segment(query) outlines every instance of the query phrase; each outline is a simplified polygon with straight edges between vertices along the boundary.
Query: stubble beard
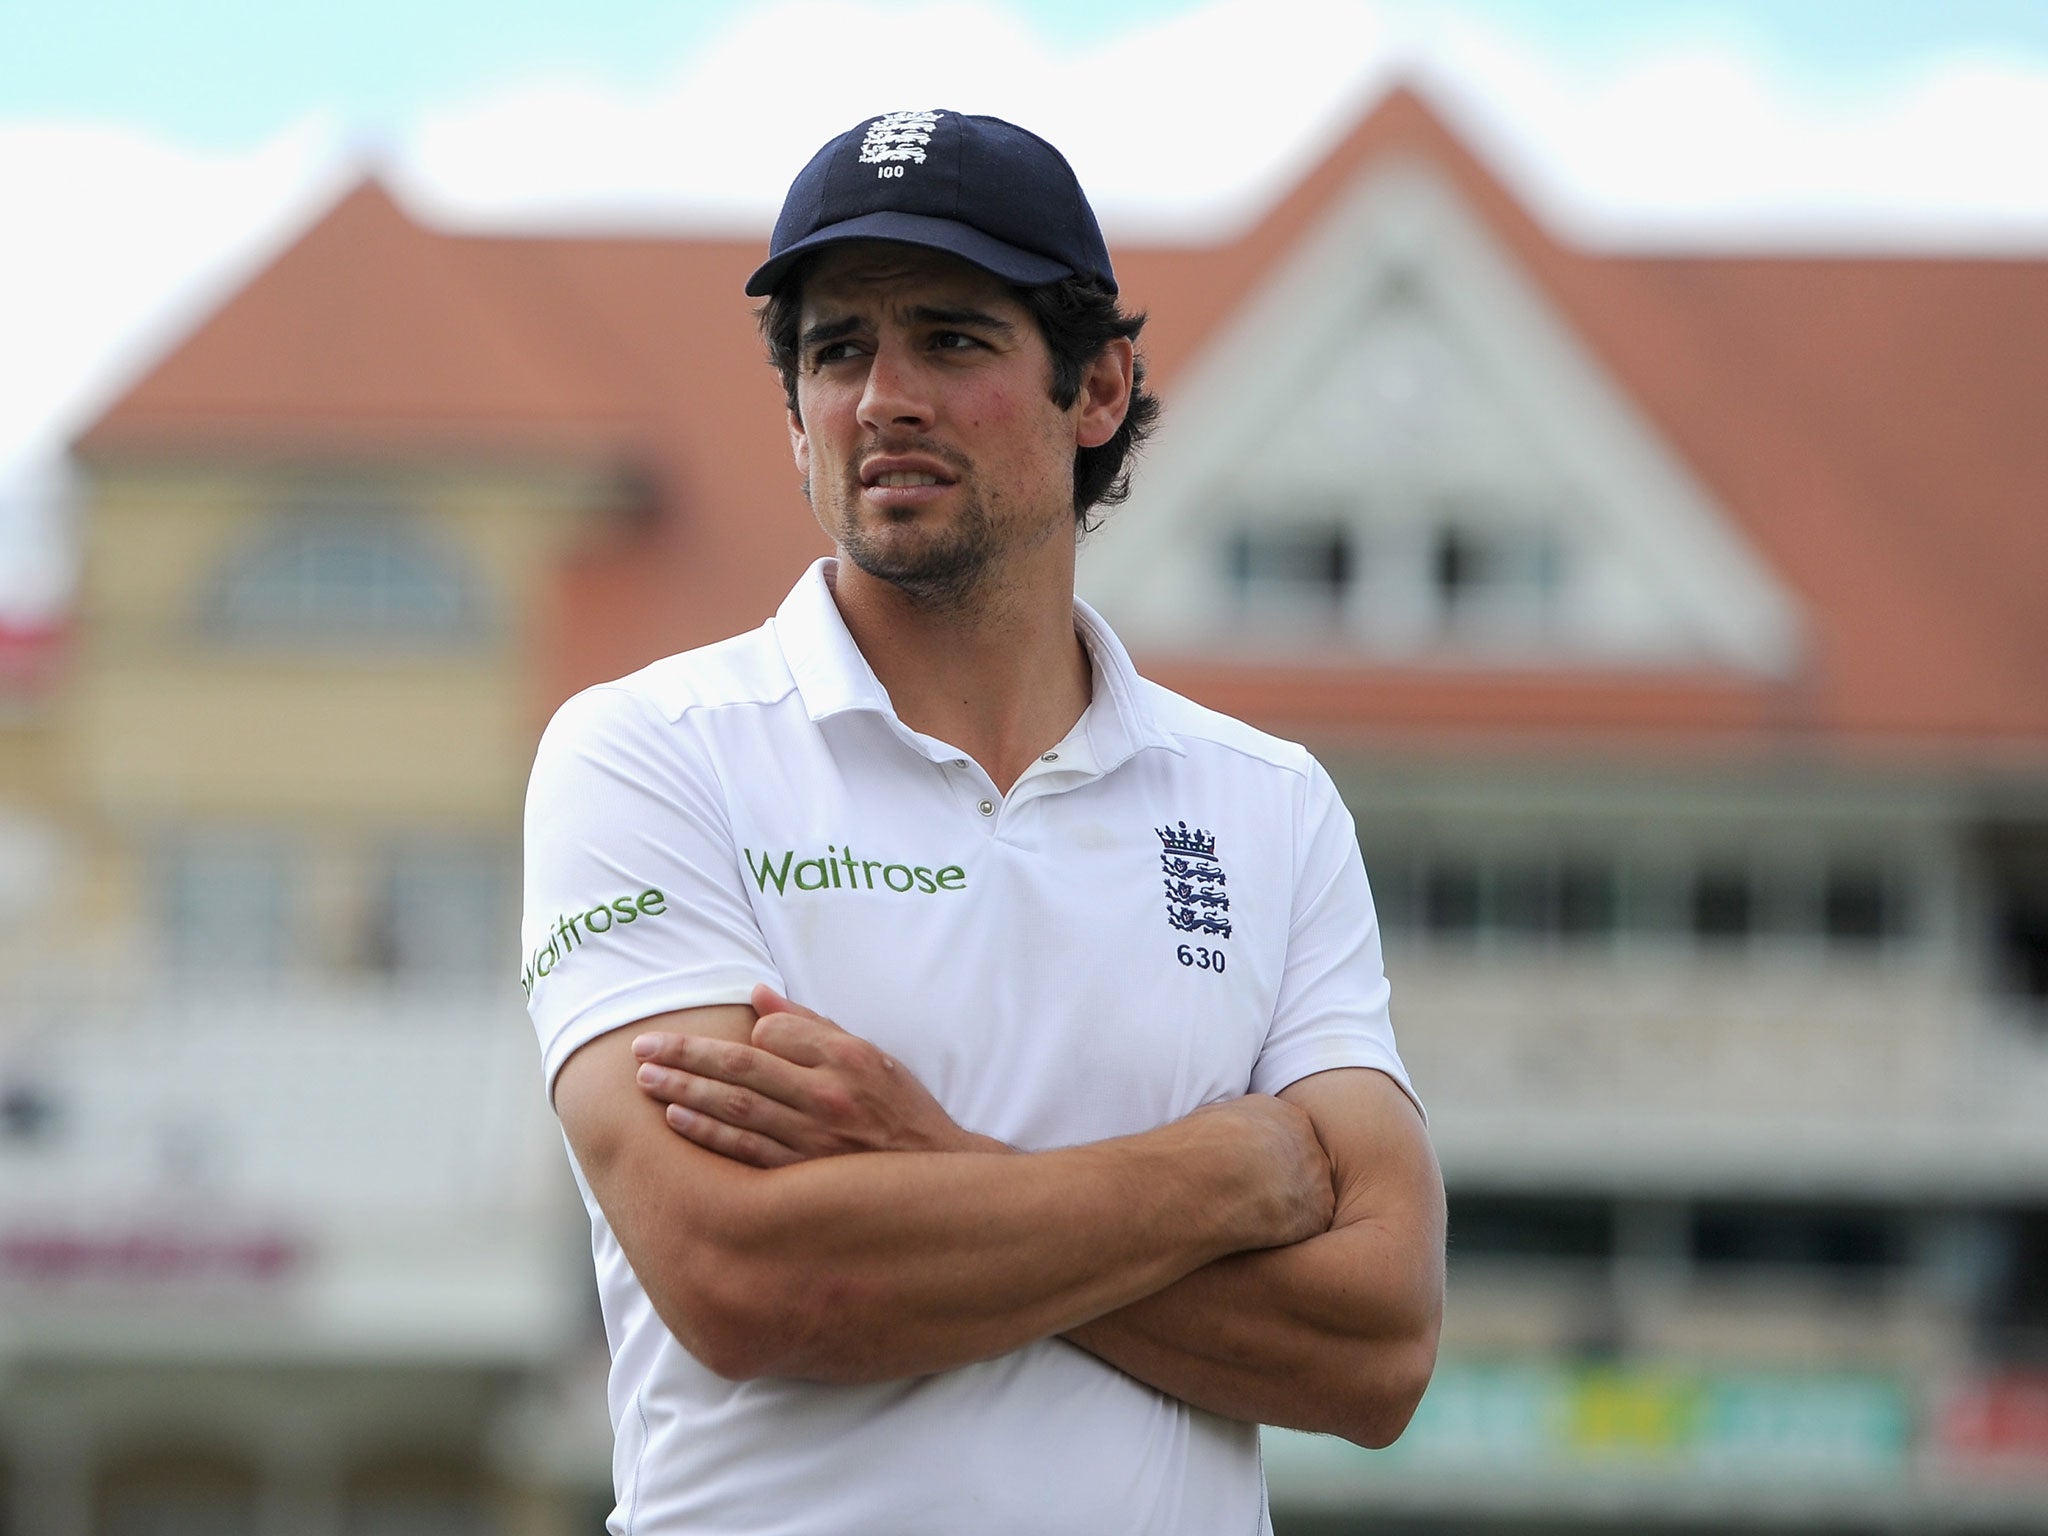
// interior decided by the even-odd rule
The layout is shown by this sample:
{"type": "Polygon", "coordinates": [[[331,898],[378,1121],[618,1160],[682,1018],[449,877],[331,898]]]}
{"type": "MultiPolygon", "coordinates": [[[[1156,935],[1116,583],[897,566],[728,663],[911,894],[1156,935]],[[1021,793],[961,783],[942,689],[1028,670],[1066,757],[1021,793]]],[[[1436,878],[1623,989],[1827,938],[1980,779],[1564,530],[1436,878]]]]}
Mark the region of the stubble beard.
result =
{"type": "Polygon", "coordinates": [[[974,606],[998,564],[1006,541],[980,492],[956,481],[960,502],[950,522],[942,528],[919,527],[919,514],[884,514],[872,522],[862,517],[861,490],[857,474],[850,474],[832,531],[842,553],[869,576],[892,585],[921,607],[940,612],[958,612],[974,606]]]}

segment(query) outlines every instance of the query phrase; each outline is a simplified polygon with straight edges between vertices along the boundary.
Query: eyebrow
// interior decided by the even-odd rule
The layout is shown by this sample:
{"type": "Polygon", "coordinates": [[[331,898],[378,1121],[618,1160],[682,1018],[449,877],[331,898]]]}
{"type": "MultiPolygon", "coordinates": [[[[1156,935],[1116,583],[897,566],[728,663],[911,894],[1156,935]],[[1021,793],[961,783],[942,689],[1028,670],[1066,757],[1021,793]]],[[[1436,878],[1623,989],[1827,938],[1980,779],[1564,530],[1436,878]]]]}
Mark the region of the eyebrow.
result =
{"type": "Polygon", "coordinates": [[[916,306],[910,312],[910,317],[915,323],[964,326],[993,331],[1006,335],[1014,334],[1015,328],[1012,324],[992,314],[970,307],[916,306]]]}
{"type": "Polygon", "coordinates": [[[862,324],[858,317],[848,316],[840,319],[820,322],[805,329],[801,334],[799,341],[800,350],[807,352],[816,347],[833,342],[855,333],[862,324]]]}
{"type": "MultiPolygon", "coordinates": [[[[997,316],[970,306],[938,306],[920,305],[908,310],[908,317],[914,324],[970,327],[992,332],[1008,337],[1016,334],[1016,326],[997,316]]],[[[862,329],[864,322],[859,316],[845,316],[840,318],[821,321],[803,330],[799,338],[799,349],[806,352],[853,335],[862,329]]]]}

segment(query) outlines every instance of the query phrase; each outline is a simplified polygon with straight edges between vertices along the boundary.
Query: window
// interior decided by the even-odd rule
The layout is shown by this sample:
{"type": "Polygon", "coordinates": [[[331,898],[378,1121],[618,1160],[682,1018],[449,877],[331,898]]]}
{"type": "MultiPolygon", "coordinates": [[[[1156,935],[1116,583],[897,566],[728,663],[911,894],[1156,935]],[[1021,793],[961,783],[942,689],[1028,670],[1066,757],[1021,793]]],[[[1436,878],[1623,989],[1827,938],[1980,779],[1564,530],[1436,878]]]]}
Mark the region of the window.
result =
{"type": "Polygon", "coordinates": [[[1338,521],[1326,521],[1239,529],[1230,538],[1228,558],[1229,577],[1241,603],[1249,608],[1289,611],[1309,618],[1341,616],[1357,569],[1353,533],[1338,521]]]}
{"type": "Polygon", "coordinates": [[[9,1144],[24,1145],[48,1139],[61,1123],[61,1116],[56,1099],[40,1082],[30,1077],[11,1076],[0,1079],[0,1147],[9,1144]]]}
{"type": "Polygon", "coordinates": [[[229,639],[358,645],[455,641],[474,635],[481,626],[481,602],[460,562],[409,524],[404,508],[363,498],[325,498],[289,510],[230,557],[218,575],[207,616],[212,631],[229,639]]]}
{"type": "Polygon", "coordinates": [[[2036,823],[1993,826],[1983,833],[1985,865],[1990,907],[1990,941],[1996,984],[2008,994],[2035,1005],[2035,1018],[2048,1023],[2048,984],[2048,826],[2036,823]]]}
{"type": "Polygon", "coordinates": [[[1546,861],[1517,859],[1502,862],[1495,870],[1492,910],[1493,926],[1506,935],[1525,940],[1539,940],[1556,930],[1556,869],[1546,861]]]}
{"type": "Polygon", "coordinates": [[[473,980],[502,967],[516,930],[516,910],[506,858],[495,848],[432,842],[391,850],[374,880],[366,920],[365,964],[371,971],[416,979],[473,980]]]}
{"type": "Polygon", "coordinates": [[[1845,1206],[1815,1207],[1715,1203],[1698,1205],[1692,1213],[1690,1246],[1693,1262],[1704,1271],[1729,1272],[1760,1269],[1796,1269],[1825,1274],[1845,1281],[1870,1280],[1904,1264],[1909,1254],[1904,1222],[1898,1212],[1845,1206]]]}
{"type": "Polygon", "coordinates": [[[1468,531],[1452,527],[1438,529],[1434,543],[1432,577],[1441,610],[1452,613],[1475,594],[1499,580],[1495,570],[1499,551],[1468,531]]]}
{"type": "Polygon", "coordinates": [[[1691,896],[1691,924],[1694,933],[1704,941],[1723,943],[1741,942],[1751,931],[1754,904],[1751,874],[1746,868],[1731,864],[1704,867],[1694,874],[1691,896]]]}
{"type": "Polygon", "coordinates": [[[1362,851],[1376,914],[1383,931],[1405,931],[1414,925],[1416,918],[1416,866],[1411,852],[1397,844],[1388,848],[1367,847],[1362,851]]]}
{"type": "Polygon", "coordinates": [[[1438,523],[1431,536],[1428,577],[1439,621],[1446,630],[1456,630],[1470,623],[1492,620],[1523,634],[1547,628],[1564,575],[1562,550],[1554,535],[1543,529],[1489,527],[1454,519],[1438,523]]]}
{"type": "Polygon", "coordinates": [[[1592,1198],[1526,1197],[1453,1194],[1448,1203],[1449,1250],[1454,1262],[1460,1257],[1500,1257],[1606,1261],[1615,1252],[1615,1218],[1612,1203],[1592,1198]]]}
{"type": "Polygon", "coordinates": [[[295,895],[292,852],[283,842],[256,831],[189,835],[165,847],[160,856],[161,935],[169,968],[176,974],[245,978],[275,976],[292,960],[295,895]]]}
{"type": "Polygon", "coordinates": [[[2048,1207],[2024,1207],[1986,1214],[1982,1219],[1982,1234],[1989,1261],[1979,1308],[1979,1325],[1985,1347],[1994,1355],[2048,1365],[2048,1207]]]}
{"type": "Polygon", "coordinates": [[[1822,928],[1830,941],[1855,945],[1876,944],[1897,933],[1902,925],[1898,904],[1882,869],[1871,864],[1835,862],[1826,871],[1822,894],[1822,928]]]}
{"type": "Polygon", "coordinates": [[[1497,845],[1422,844],[1413,830],[1366,826],[1359,832],[1381,923],[1388,930],[1417,930],[1433,939],[1515,947],[1601,947],[1615,944],[1693,942],[1708,950],[1779,944],[1832,950],[1848,958],[1873,959],[1913,933],[1910,873],[1895,862],[1855,854],[1787,860],[1774,851],[1671,850],[1668,859],[1642,857],[1620,847],[1602,849],[1590,837],[1559,835],[1554,842],[1501,838],[1497,845]]]}
{"type": "Polygon", "coordinates": [[[1559,935],[1569,939],[1604,938],[1615,930],[1618,908],[1618,873],[1612,864],[1577,858],[1564,862],[1558,873],[1557,924],[1559,935]]]}
{"type": "Polygon", "coordinates": [[[1427,932],[1438,937],[1471,937],[1479,931],[1482,910],[1480,868],[1475,860],[1451,856],[1430,861],[1424,872],[1422,895],[1423,924],[1427,932]]]}

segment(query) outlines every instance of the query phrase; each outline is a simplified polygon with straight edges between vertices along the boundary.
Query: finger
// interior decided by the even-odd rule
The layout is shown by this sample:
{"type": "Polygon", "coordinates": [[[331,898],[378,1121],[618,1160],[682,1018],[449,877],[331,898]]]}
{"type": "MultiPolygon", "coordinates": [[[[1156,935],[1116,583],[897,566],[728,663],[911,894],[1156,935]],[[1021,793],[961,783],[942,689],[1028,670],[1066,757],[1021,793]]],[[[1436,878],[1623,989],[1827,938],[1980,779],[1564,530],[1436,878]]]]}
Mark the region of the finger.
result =
{"type": "Polygon", "coordinates": [[[693,1143],[736,1162],[760,1168],[784,1167],[802,1160],[798,1154],[770,1138],[753,1131],[737,1128],[677,1105],[665,1107],[665,1118],[672,1129],[693,1143]]]}
{"type": "Polygon", "coordinates": [[[758,984],[752,990],[750,1001],[757,1015],[764,1017],[770,1014],[781,1013],[791,1014],[830,1025],[830,1021],[816,1011],[806,1007],[781,994],[765,984],[758,984]]]}
{"type": "Polygon", "coordinates": [[[747,1089],[779,1103],[801,1109],[807,1101],[804,1082],[805,1069],[771,1052],[740,1041],[680,1036],[673,1051],[665,1052],[655,1063],[699,1077],[747,1089]]]}
{"type": "Polygon", "coordinates": [[[631,1043],[632,1052],[636,1059],[642,1061],[655,1061],[673,1064],[673,1058],[685,1037],[678,1034],[659,1032],[651,1032],[636,1036],[631,1043]]]}
{"type": "Polygon", "coordinates": [[[825,1064],[829,1058],[828,1041],[844,1036],[844,1032],[824,1020],[786,1012],[764,1014],[754,1025],[750,1038],[753,1045],[782,1059],[807,1068],[814,1068],[825,1064]]]}
{"type": "Polygon", "coordinates": [[[717,1085],[728,1085],[797,1110],[807,1110],[812,1099],[804,1079],[809,1070],[768,1051],[760,1051],[744,1040],[712,1040],[687,1034],[675,1043],[677,1048],[656,1061],[648,1061],[640,1066],[684,1073],[717,1085]]]}
{"type": "Polygon", "coordinates": [[[808,1126],[804,1117],[791,1108],[746,1088],[669,1069],[650,1063],[641,1065],[636,1074],[637,1085],[650,1097],[664,1104],[680,1107],[738,1129],[752,1131],[796,1148],[803,1142],[808,1126]]]}

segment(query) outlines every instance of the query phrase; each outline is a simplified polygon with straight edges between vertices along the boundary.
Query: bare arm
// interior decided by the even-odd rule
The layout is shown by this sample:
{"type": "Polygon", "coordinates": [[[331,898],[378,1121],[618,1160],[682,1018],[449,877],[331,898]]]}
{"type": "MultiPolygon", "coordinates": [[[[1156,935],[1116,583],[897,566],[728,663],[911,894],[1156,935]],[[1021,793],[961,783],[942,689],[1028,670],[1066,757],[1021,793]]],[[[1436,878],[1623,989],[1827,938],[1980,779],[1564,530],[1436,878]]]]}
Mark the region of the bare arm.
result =
{"type": "MultiPolygon", "coordinates": [[[[1231,1418],[1337,1433],[1366,1445],[1386,1445],[1405,1427],[1433,1368],[1442,1294],[1443,1198],[1440,1176],[1417,1110],[1392,1080],[1374,1070],[1346,1069],[1305,1078],[1282,1095],[1307,1113],[1331,1159],[1338,1205],[1330,1228],[1293,1244],[1222,1258],[1112,1312],[1066,1330],[1068,1339],[1161,1391],[1231,1418]]],[[[765,1015],[751,1037],[756,1050],[715,1053],[688,1039],[651,1042],[642,1090],[667,1103],[670,1126],[701,1145],[746,1162],[774,1167],[855,1150],[906,1148],[1006,1150],[958,1128],[907,1072],[868,1043],[762,989],[755,998],[765,1015]]]]}
{"type": "Polygon", "coordinates": [[[1368,1446],[1388,1445],[1408,1423],[1433,1370],[1442,1303],[1444,1223],[1442,1182],[1416,1107],[1389,1077],[1355,1067],[1318,1074],[1287,1088],[1280,1097],[1308,1112],[1331,1158],[1337,1193],[1336,1217],[1328,1231],[1292,1245],[1220,1258],[1159,1292],[1068,1331],[1067,1338],[1128,1373],[1176,1397],[1231,1418],[1334,1433],[1368,1446]]]}
{"type": "MultiPolygon", "coordinates": [[[[556,1107],[582,1171],[659,1315],[691,1353],[726,1377],[777,1375],[843,1382],[890,1379],[959,1366],[1053,1335],[1157,1290],[1223,1254],[1294,1240],[1327,1224],[1332,1203],[1327,1166],[1303,1115],[1271,1098],[1215,1107],[1143,1135],[1022,1157],[1004,1152],[860,1152],[775,1168],[748,1166],[670,1132],[660,1106],[637,1088],[633,1028],[593,1039],[566,1062],[556,1082],[556,1107]]],[[[704,1047],[744,1050],[755,1020],[751,1008],[728,1007],[673,1014],[640,1027],[687,1030],[704,1047]]]]}

